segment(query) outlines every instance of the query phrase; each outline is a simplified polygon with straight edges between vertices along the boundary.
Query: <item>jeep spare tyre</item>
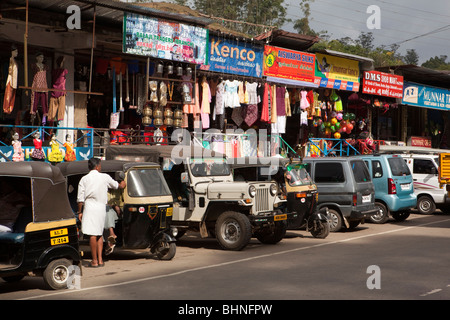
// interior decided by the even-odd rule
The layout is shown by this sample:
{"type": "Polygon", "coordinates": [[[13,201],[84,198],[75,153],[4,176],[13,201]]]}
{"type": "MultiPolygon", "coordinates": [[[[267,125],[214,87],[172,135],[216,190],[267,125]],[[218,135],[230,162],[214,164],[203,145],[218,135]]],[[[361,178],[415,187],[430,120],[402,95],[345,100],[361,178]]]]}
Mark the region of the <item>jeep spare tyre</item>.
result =
{"type": "Polygon", "coordinates": [[[218,218],[216,222],[215,228],[216,238],[223,249],[230,250],[240,250],[244,248],[250,241],[252,233],[251,229],[251,225],[249,219],[243,214],[238,212],[232,211],[228,211],[221,214],[218,218]]]}

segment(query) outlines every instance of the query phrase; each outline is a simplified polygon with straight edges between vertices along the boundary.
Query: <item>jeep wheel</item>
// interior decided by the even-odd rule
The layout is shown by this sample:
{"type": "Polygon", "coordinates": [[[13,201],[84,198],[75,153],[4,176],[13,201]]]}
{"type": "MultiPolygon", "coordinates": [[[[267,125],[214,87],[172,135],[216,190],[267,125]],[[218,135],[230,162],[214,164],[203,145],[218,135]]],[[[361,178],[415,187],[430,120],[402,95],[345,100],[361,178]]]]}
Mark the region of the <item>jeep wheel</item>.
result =
{"type": "Polygon", "coordinates": [[[276,226],[275,227],[273,231],[272,230],[268,228],[259,232],[256,233],[255,236],[261,243],[266,244],[275,244],[281,241],[284,237],[286,233],[286,225],[284,224],[280,224],[276,226]]]}
{"type": "Polygon", "coordinates": [[[340,213],[333,209],[329,209],[328,213],[329,217],[330,228],[330,232],[337,232],[341,230],[342,228],[342,224],[343,222],[340,213]]]}
{"type": "Polygon", "coordinates": [[[379,210],[378,214],[370,216],[369,220],[373,223],[379,224],[383,224],[384,223],[388,220],[389,216],[389,212],[386,206],[383,204],[379,202],[375,202],[375,207],[379,209],[379,210]]]}
{"type": "Polygon", "coordinates": [[[436,206],[432,198],[428,196],[420,196],[417,200],[417,208],[420,214],[432,214],[435,212],[436,208],[436,206]]]}
{"type": "Polygon", "coordinates": [[[223,249],[230,250],[240,250],[244,248],[249,242],[252,234],[251,229],[251,225],[249,220],[244,214],[237,212],[232,211],[228,211],[221,214],[217,220],[215,228],[216,237],[219,243],[223,249]]]}

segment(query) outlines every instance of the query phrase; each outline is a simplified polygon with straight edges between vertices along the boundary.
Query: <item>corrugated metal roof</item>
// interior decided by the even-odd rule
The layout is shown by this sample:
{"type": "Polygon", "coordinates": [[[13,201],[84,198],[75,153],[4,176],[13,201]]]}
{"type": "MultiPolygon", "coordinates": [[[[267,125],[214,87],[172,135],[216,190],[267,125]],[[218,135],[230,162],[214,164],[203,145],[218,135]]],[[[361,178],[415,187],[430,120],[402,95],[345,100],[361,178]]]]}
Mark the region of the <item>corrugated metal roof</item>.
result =
{"type": "Polygon", "coordinates": [[[401,75],[403,76],[405,81],[409,81],[450,89],[450,75],[447,71],[436,70],[414,65],[398,65],[396,66],[389,66],[376,68],[376,70],[383,72],[389,73],[394,71],[394,74],[401,75]]]}
{"type": "MultiPolygon", "coordinates": [[[[121,22],[123,18],[123,12],[127,12],[160,18],[165,20],[169,20],[191,24],[205,26],[214,22],[212,19],[200,16],[194,16],[160,10],[150,7],[121,2],[116,0],[78,0],[74,1],[60,0],[29,0],[29,7],[55,13],[66,14],[67,7],[70,5],[76,5],[80,7],[83,12],[83,14],[89,17],[93,15],[93,10],[82,10],[96,5],[96,17],[97,17],[115,22],[121,22]]],[[[25,0],[6,0],[9,5],[25,6],[26,2],[25,0]]]]}

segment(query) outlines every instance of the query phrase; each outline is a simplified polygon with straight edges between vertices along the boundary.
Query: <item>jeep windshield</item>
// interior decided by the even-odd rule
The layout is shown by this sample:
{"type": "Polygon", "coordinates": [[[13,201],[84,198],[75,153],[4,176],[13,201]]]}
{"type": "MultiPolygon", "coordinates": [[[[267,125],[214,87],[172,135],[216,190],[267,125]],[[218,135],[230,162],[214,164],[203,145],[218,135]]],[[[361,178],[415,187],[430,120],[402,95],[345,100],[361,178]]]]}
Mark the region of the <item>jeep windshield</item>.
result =
{"type": "Polygon", "coordinates": [[[129,171],[128,176],[127,185],[128,193],[130,197],[145,197],[162,196],[171,195],[170,190],[162,174],[161,170],[157,169],[133,169],[129,171]]]}
{"type": "Polygon", "coordinates": [[[192,174],[196,177],[205,177],[222,176],[226,176],[230,175],[230,169],[228,164],[225,158],[202,158],[198,159],[190,159],[190,167],[192,174]]]}

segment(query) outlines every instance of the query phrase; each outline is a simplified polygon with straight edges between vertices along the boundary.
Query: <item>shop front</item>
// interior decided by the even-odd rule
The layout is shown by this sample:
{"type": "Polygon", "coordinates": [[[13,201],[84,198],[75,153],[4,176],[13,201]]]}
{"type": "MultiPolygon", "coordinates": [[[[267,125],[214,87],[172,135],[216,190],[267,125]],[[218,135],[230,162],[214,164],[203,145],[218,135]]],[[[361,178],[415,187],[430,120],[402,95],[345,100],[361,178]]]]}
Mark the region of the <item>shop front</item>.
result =
{"type": "Polygon", "coordinates": [[[401,139],[402,117],[402,109],[397,102],[403,97],[403,76],[396,75],[377,71],[365,71],[363,75],[362,93],[368,95],[370,99],[371,127],[370,134],[378,144],[391,144],[402,145],[401,139]]]}
{"type": "Polygon", "coordinates": [[[407,139],[406,141],[409,146],[436,148],[441,148],[446,149],[450,147],[450,144],[445,133],[445,124],[448,118],[448,112],[450,109],[450,90],[412,82],[405,81],[404,85],[402,103],[403,107],[408,110],[407,126],[405,127],[407,139]]]}

